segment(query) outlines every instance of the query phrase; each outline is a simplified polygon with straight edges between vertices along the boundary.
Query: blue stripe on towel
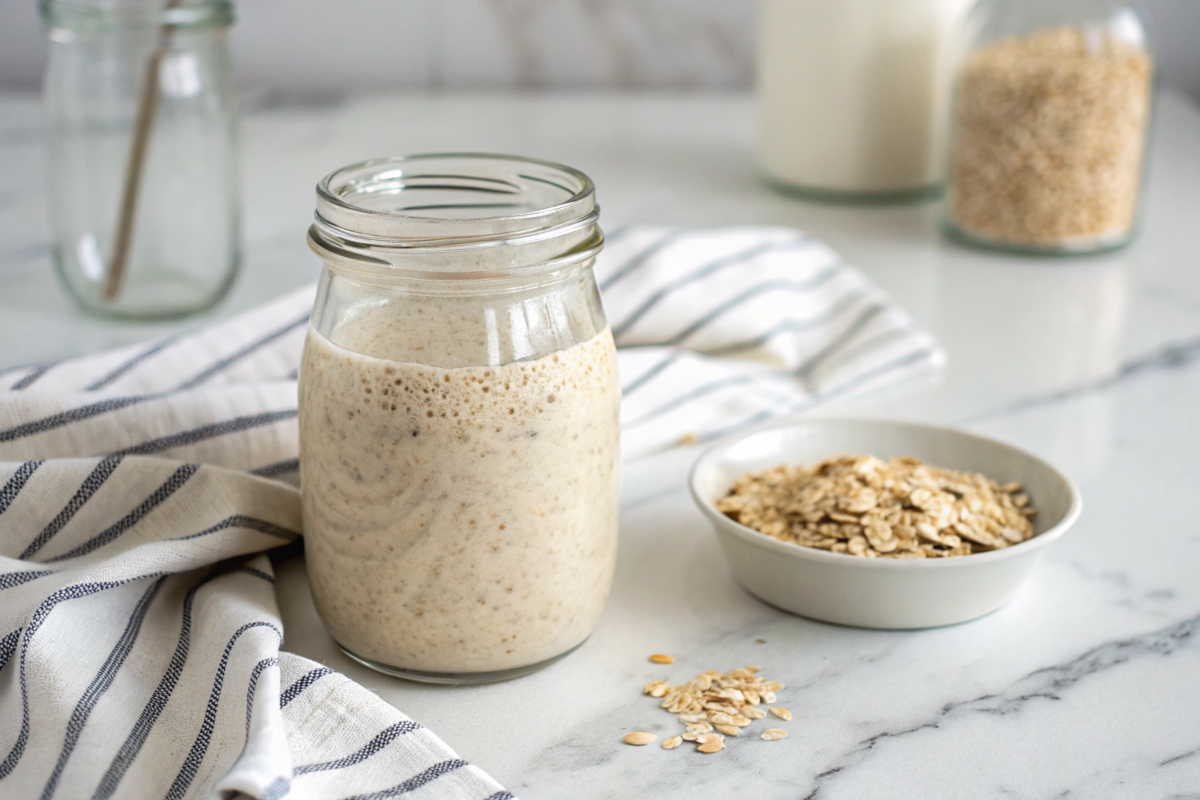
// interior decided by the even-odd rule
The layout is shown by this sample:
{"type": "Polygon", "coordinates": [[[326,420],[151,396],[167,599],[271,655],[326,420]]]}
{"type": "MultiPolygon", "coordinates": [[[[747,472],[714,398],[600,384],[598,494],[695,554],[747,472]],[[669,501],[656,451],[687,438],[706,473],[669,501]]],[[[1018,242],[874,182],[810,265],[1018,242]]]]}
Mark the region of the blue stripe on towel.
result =
{"type": "Polygon", "coordinates": [[[153,582],[140,598],[120,638],[106,659],[99,672],[93,679],[78,702],[69,720],[62,750],[53,770],[41,795],[41,800],[50,800],[57,786],[59,778],[79,739],[90,715],[100,698],[110,687],[134,645],[151,602],[165,581],[165,576],[153,582]]]}

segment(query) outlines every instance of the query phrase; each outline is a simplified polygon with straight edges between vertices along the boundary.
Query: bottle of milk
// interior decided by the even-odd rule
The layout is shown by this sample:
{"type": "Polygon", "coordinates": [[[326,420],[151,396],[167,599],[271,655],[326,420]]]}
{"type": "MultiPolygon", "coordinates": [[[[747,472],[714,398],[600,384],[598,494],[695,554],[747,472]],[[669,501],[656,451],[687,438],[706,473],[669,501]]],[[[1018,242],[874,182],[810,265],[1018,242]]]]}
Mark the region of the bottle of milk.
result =
{"type": "Polygon", "coordinates": [[[956,25],[972,0],[763,0],[758,83],[760,122],[759,159],[763,176],[775,186],[828,200],[885,200],[918,197],[936,192],[943,179],[941,138],[949,88],[950,49],[956,25]]]}

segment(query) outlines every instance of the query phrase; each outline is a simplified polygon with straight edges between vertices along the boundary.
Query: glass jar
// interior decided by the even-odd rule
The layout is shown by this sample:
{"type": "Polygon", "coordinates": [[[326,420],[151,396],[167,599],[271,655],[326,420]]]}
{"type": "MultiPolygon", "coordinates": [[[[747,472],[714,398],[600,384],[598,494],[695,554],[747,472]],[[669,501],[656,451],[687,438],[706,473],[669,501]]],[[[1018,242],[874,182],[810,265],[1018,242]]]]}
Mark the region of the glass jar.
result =
{"type": "Polygon", "coordinates": [[[111,316],[155,318],[181,315],[211,306],[227,293],[239,264],[240,223],[235,91],[225,35],[232,21],[232,6],[224,0],[180,4],[149,0],[43,0],[40,10],[49,30],[50,52],[44,87],[48,190],[56,269],[69,294],[86,308],[111,316]]]}
{"type": "Polygon", "coordinates": [[[569,653],[590,635],[606,603],[615,562],[618,509],[618,387],[613,343],[591,268],[603,242],[593,184],[585,174],[561,165],[513,157],[463,154],[381,159],[340,169],[318,183],[316,220],[307,239],[324,264],[299,376],[300,452],[307,568],[317,611],[345,653],[369,667],[401,677],[432,682],[473,683],[510,678],[538,669],[569,653]]]}
{"type": "Polygon", "coordinates": [[[942,135],[949,88],[948,45],[971,0],[767,0],[762,4],[758,78],[760,165],[765,178],[777,188],[817,199],[841,201],[879,201],[929,198],[942,187],[944,163],[942,135]]]}
{"type": "Polygon", "coordinates": [[[1118,248],[1135,237],[1152,104],[1154,60],[1144,21],[1129,3],[1118,0],[1078,0],[1068,3],[1039,0],[981,0],[968,17],[953,92],[947,219],[949,232],[972,243],[1016,251],[1054,253],[1085,253],[1118,248]]]}

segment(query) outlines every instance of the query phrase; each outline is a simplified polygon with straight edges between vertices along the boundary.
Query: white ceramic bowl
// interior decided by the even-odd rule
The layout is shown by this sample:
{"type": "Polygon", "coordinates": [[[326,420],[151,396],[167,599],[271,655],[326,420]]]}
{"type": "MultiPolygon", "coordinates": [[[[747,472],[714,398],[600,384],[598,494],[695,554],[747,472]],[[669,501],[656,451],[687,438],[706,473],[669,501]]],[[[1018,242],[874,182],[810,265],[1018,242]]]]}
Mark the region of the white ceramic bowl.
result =
{"type": "Polygon", "coordinates": [[[1081,513],[1081,497],[1072,482],[1040,458],[1001,442],[951,429],[898,421],[841,419],[782,423],[714,446],[701,455],[690,473],[690,487],[695,501],[711,521],[737,580],[749,591],[771,605],[810,618],[853,626],[893,629],[925,628],[962,622],[987,614],[1007,602],[1027,579],[1045,549],[1069,529],[1081,513]],[[713,506],[739,476],[782,464],[807,464],[840,454],[870,454],[879,457],[912,456],[934,466],[979,472],[1001,483],[1020,482],[1035,508],[1034,538],[1005,549],[961,557],[930,559],[882,559],[833,553],[778,540],[735,522],[713,506]]]}

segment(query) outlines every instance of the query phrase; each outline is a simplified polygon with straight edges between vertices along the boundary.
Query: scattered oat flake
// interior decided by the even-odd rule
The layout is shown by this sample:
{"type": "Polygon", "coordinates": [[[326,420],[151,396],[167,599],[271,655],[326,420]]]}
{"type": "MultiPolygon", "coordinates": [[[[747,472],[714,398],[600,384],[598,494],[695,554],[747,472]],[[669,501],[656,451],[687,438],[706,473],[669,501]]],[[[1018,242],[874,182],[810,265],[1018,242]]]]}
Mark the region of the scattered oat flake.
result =
{"type": "Polygon", "coordinates": [[[765,740],[775,740],[782,739],[787,737],[787,732],[781,729],[775,728],[765,731],[760,737],[765,740]]]}
{"type": "MultiPolygon", "coordinates": [[[[741,736],[754,721],[768,716],[767,706],[775,700],[775,692],[785,688],[781,682],[768,680],[760,675],[761,666],[748,665],[725,673],[713,670],[702,672],[683,685],[671,686],[662,681],[654,681],[644,687],[643,692],[661,700],[660,706],[677,717],[687,728],[682,735],[671,737],[662,743],[664,750],[679,747],[672,740],[689,741],[708,748],[702,752],[715,752],[723,748],[725,736],[741,736]]],[[[792,718],[785,708],[772,708],[777,716],[784,719],[792,718]]],[[[653,735],[640,733],[629,736],[647,736],[651,738],[629,743],[642,744],[655,740],[653,735]]]]}
{"type": "Polygon", "coordinates": [[[661,698],[666,694],[670,687],[665,682],[658,680],[647,685],[643,690],[644,693],[656,698],[661,698]]]}
{"type": "Polygon", "coordinates": [[[698,746],[697,751],[708,754],[714,753],[724,749],[724,745],[723,741],[717,740],[708,740],[698,746]]]}
{"type": "Polygon", "coordinates": [[[761,644],[766,644],[767,642],[765,639],[759,638],[757,640],[756,638],[756,643],[761,644]]]}
{"type": "Polygon", "coordinates": [[[663,654],[654,654],[649,657],[650,661],[657,664],[671,664],[675,663],[675,659],[669,655],[663,654]]]}
{"type": "Polygon", "coordinates": [[[676,736],[665,739],[661,745],[663,749],[674,749],[678,747],[682,744],[683,740],[682,736],[676,736]]]}
{"type": "Polygon", "coordinates": [[[784,707],[770,707],[770,712],[777,717],[789,722],[792,718],[791,712],[784,707]]]}
{"type": "Polygon", "coordinates": [[[624,742],[631,745],[641,746],[648,744],[656,739],[656,735],[646,732],[637,731],[626,734],[623,738],[624,742]]]}

